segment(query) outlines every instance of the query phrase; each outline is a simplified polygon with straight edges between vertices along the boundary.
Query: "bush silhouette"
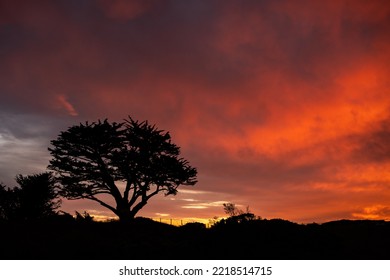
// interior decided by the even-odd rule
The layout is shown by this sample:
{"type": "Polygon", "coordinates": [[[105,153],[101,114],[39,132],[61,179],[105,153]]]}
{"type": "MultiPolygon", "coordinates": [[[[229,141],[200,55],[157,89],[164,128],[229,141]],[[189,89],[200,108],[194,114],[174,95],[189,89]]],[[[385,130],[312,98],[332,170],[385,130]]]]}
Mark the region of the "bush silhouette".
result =
{"type": "Polygon", "coordinates": [[[20,185],[11,189],[1,185],[0,190],[0,211],[2,219],[11,220],[33,220],[50,217],[56,214],[56,210],[60,207],[61,203],[56,187],[54,185],[53,178],[49,172],[25,176],[21,175],[16,175],[16,182],[20,185]]]}

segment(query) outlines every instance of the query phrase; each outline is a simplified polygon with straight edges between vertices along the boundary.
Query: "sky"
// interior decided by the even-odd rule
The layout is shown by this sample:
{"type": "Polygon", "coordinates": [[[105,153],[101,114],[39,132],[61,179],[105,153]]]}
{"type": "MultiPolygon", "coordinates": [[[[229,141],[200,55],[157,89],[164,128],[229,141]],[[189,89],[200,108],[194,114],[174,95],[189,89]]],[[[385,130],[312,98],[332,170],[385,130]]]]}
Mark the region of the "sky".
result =
{"type": "MultiPolygon", "coordinates": [[[[141,121],[146,120],[171,134],[173,142],[181,148],[181,155],[198,169],[198,184],[180,187],[177,195],[151,199],[138,215],[152,218],[195,219],[208,219],[225,216],[222,204],[229,201],[244,210],[248,205],[250,211],[263,218],[279,218],[301,223],[320,222],[342,219],[390,219],[390,5],[387,0],[319,1],[304,0],[244,1],[222,0],[55,0],[0,0],[0,181],[9,186],[16,185],[14,179],[17,174],[27,175],[45,171],[51,157],[47,149],[60,132],[82,122],[108,118],[109,121],[120,121],[128,116],[141,121]]],[[[113,215],[92,201],[64,201],[61,209],[70,213],[86,211],[97,217],[113,215]]]]}

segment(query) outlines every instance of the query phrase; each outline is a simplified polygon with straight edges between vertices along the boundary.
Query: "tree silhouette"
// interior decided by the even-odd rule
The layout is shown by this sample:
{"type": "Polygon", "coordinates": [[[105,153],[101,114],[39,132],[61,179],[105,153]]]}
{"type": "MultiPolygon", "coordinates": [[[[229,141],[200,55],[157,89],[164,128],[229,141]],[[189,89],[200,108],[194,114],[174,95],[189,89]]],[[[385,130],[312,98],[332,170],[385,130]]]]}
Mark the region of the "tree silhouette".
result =
{"type": "Polygon", "coordinates": [[[188,161],[179,157],[180,151],[179,147],[172,143],[170,134],[151,125],[146,121],[140,122],[129,118],[120,123],[101,121],[76,125],[61,133],[56,140],[50,141],[54,148],[48,148],[53,157],[48,168],[55,171],[62,195],[69,199],[87,199],[95,201],[114,212],[123,221],[133,219],[139,210],[146,205],[149,199],[161,192],[167,195],[177,194],[178,185],[194,185],[196,181],[197,170],[189,165],[188,161]],[[100,195],[109,195],[113,197],[115,204],[110,204],[100,195]]]}
{"type": "Polygon", "coordinates": [[[61,201],[51,173],[47,172],[37,174],[24,176],[22,175],[16,175],[16,182],[21,186],[14,189],[19,202],[18,209],[18,215],[20,218],[30,220],[50,216],[56,214],[56,210],[61,206],[61,201]]]}
{"type": "Polygon", "coordinates": [[[19,201],[16,194],[14,190],[6,187],[5,185],[1,184],[0,185],[0,219],[5,220],[11,220],[15,219],[16,214],[19,203],[19,201]]]}
{"type": "Polygon", "coordinates": [[[223,203],[224,212],[230,216],[231,217],[236,216],[244,213],[243,212],[243,211],[239,209],[234,205],[236,204],[230,203],[223,203]]]}
{"type": "MultiPolygon", "coordinates": [[[[221,223],[227,223],[225,222],[232,223],[240,223],[253,220],[256,219],[255,215],[249,211],[249,206],[247,206],[245,211],[242,210],[238,208],[235,204],[231,203],[223,203],[224,212],[230,216],[225,220],[224,218],[221,223]]],[[[260,219],[260,217],[257,218],[260,219]]]]}
{"type": "Polygon", "coordinates": [[[16,175],[16,182],[20,185],[13,188],[7,188],[3,185],[0,185],[0,218],[7,220],[33,220],[50,216],[56,214],[56,209],[60,207],[61,202],[58,197],[58,193],[54,184],[53,179],[50,173],[47,172],[43,173],[25,176],[21,175],[16,175]]]}

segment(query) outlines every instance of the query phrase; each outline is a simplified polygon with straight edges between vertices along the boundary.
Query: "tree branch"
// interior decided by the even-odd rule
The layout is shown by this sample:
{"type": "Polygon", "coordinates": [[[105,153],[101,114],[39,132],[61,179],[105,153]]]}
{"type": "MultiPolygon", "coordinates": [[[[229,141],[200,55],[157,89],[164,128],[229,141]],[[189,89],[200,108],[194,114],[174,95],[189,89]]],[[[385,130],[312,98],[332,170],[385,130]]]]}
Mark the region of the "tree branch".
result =
{"type": "Polygon", "coordinates": [[[128,202],[129,198],[129,194],[131,186],[130,180],[128,178],[126,184],[126,185],[124,193],[124,196],[123,196],[126,202],[128,202]]]}
{"type": "Polygon", "coordinates": [[[116,215],[117,211],[116,208],[115,208],[99,199],[93,196],[81,196],[82,199],[87,199],[92,200],[97,202],[103,206],[114,212],[116,215]]]}
{"type": "MultiPolygon", "coordinates": [[[[153,192],[148,195],[146,195],[146,190],[142,196],[142,200],[134,206],[131,210],[134,214],[134,215],[147,204],[148,200],[152,197],[159,193],[161,190],[160,186],[157,186],[155,191],[153,192]]],[[[138,198],[140,196],[139,194],[138,198]]],[[[133,205],[135,202],[134,200],[134,202],[133,205]]]]}
{"type": "Polygon", "coordinates": [[[103,178],[106,182],[107,186],[112,194],[116,201],[118,201],[122,200],[122,197],[120,192],[116,185],[114,180],[113,178],[108,171],[106,167],[106,165],[101,157],[97,152],[96,155],[100,171],[102,172],[103,178]]]}

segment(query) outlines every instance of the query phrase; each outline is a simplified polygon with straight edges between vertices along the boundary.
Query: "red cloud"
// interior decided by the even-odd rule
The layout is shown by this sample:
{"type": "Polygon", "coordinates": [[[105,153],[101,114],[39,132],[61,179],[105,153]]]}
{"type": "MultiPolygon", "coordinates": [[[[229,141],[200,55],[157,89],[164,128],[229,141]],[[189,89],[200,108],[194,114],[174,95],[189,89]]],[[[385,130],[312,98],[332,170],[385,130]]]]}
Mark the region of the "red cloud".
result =
{"type": "MultiPolygon", "coordinates": [[[[0,107],[5,113],[38,115],[59,121],[56,130],[46,134],[54,135],[74,122],[104,118],[119,120],[127,116],[156,123],[159,128],[169,130],[185,156],[199,169],[199,190],[213,192],[196,198],[203,206],[222,200],[250,206],[256,214],[263,216],[279,216],[296,220],[325,219],[350,215],[365,205],[386,205],[388,176],[381,176],[387,167],[386,146],[388,111],[390,104],[388,80],[390,53],[389,21],[390,7],[386,1],[296,1],[248,1],[244,4],[236,1],[184,1],[170,1],[166,4],[149,1],[101,1],[76,4],[71,1],[41,1],[33,4],[27,1],[9,1],[2,5],[0,26],[3,43],[0,47],[0,107]]],[[[171,203],[158,201],[159,210],[150,206],[146,213],[183,213],[191,215],[183,200],[170,208],[171,203]]],[[[197,209],[196,215],[202,216],[223,214],[222,208],[197,209]]]]}
{"type": "Polygon", "coordinates": [[[154,1],[148,0],[134,0],[130,1],[122,0],[100,0],[99,3],[103,12],[110,18],[117,20],[124,21],[131,20],[141,16],[145,13],[152,8],[154,1]]]}

